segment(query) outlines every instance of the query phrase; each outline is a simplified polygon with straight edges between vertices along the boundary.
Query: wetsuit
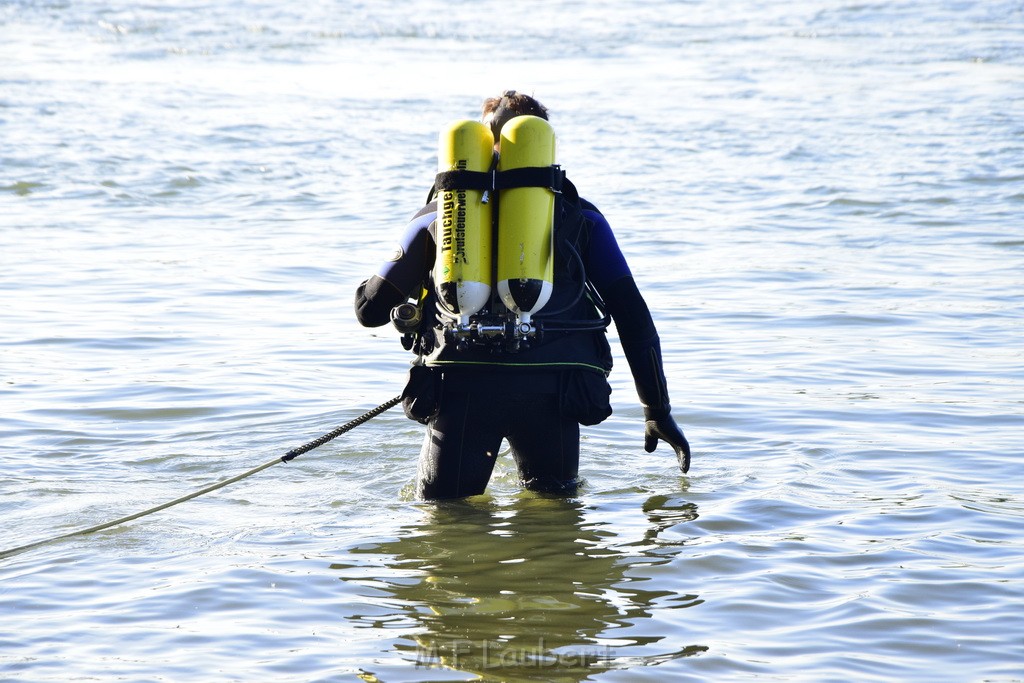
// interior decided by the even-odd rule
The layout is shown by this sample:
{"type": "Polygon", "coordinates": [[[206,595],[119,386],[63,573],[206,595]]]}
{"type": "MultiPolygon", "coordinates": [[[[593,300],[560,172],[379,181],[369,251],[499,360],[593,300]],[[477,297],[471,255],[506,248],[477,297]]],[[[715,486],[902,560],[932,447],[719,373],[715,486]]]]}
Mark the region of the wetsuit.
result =
{"type": "MultiPolygon", "coordinates": [[[[417,489],[420,497],[428,499],[453,498],[484,493],[502,440],[507,438],[524,485],[531,490],[572,494],[578,485],[579,424],[595,424],[610,413],[606,375],[611,365],[603,330],[550,335],[554,339],[525,352],[499,353],[470,350],[465,357],[450,349],[421,354],[420,362],[441,370],[437,409],[426,421],[428,427],[420,460],[417,489]],[[589,400],[580,393],[593,393],[588,419],[580,417],[579,402],[589,400]]],[[[648,419],[671,419],[658,335],[647,305],[640,294],[606,219],[592,204],[581,199],[583,239],[576,242],[585,276],[599,295],[616,327],[648,419]]],[[[356,317],[363,326],[375,327],[389,323],[392,308],[417,295],[430,275],[436,249],[432,224],[437,216],[436,203],[430,203],[416,214],[407,227],[396,255],[356,289],[356,317]]],[[[560,286],[556,269],[555,288],[560,286]]]]}

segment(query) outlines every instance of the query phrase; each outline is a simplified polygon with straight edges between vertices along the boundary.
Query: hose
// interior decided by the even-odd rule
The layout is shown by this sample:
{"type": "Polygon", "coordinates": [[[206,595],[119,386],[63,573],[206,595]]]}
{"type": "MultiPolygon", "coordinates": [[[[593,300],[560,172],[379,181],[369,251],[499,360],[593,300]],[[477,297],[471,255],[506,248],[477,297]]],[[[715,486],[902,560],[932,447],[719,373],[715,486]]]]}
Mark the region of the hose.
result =
{"type": "Polygon", "coordinates": [[[285,454],[248,471],[147,510],[87,528],[46,539],[18,547],[0,551],[0,560],[38,547],[73,537],[98,532],[163,510],[216,490],[246,478],[281,462],[287,462],[336,438],[342,434],[358,426],[389,409],[401,401],[400,395],[376,407],[336,429],[316,439],[289,451],[285,454]]]}

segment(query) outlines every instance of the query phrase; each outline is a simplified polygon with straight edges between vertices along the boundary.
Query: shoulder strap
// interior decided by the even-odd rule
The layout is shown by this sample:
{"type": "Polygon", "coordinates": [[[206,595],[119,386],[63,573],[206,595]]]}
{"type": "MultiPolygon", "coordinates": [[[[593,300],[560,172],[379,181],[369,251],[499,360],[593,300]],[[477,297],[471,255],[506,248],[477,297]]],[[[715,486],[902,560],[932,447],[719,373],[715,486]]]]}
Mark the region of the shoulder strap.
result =
{"type": "Polygon", "coordinates": [[[589,223],[583,213],[583,206],[576,187],[567,177],[563,177],[561,192],[557,194],[556,207],[557,216],[556,229],[560,239],[567,241],[578,250],[585,247],[589,239],[589,223]]]}

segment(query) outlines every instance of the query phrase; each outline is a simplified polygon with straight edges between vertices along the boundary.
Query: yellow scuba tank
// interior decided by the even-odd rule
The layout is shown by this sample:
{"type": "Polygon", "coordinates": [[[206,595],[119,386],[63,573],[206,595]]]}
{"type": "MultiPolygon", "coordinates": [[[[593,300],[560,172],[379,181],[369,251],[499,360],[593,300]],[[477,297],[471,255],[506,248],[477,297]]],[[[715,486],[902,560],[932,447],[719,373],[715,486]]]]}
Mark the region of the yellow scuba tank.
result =
{"type": "MultiPolygon", "coordinates": [[[[437,295],[443,312],[465,324],[469,322],[469,317],[483,308],[489,301],[492,278],[492,206],[486,191],[461,188],[443,190],[439,195],[436,234],[437,251],[433,274],[437,295]]],[[[442,172],[462,170],[486,172],[490,170],[493,157],[493,135],[488,126],[474,120],[459,120],[439,134],[438,171],[442,172]]]]}
{"type": "MultiPolygon", "coordinates": [[[[550,299],[553,288],[553,231],[555,196],[551,189],[542,187],[517,187],[499,190],[497,264],[497,289],[503,303],[517,315],[520,323],[529,324],[531,316],[542,308],[550,299]]],[[[553,165],[555,160],[555,137],[553,129],[547,121],[536,116],[524,115],[509,120],[500,131],[498,171],[527,167],[544,167],[553,165]]]]}

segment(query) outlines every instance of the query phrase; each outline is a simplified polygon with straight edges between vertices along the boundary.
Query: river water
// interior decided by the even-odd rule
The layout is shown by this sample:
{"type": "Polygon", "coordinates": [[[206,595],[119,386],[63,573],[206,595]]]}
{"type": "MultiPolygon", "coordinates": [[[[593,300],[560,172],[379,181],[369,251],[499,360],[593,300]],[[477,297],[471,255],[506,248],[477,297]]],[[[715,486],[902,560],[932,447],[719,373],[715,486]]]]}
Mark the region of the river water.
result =
{"type": "Polygon", "coordinates": [[[423,504],[411,495],[422,429],[394,409],[293,461],[130,523],[0,558],[0,681],[526,681],[1024,681],[1024,465],[1021,460],[1024,413],[1024,6],[1012,0],[856,3],[847,0],[636,2],[315,2],[132,3],[2,0],[0,12],[0,551],[136,513],[260,465],[397,395],[409,360],[392,330],[359,328],[351,311],[354,288],[383,259],[430,186],[438,130],[508,87],[531,92],[550,108],[563,168],[608,217],[659,325],[674,411],[695,449],[691,474],[681,475],[668,448],[643,452],[641,408],[617,346],[612,418],[583,432],[582,492],[568,501],[522,493],[509,457],[501,458],[487,495],[453,504],[423,504]]]}

